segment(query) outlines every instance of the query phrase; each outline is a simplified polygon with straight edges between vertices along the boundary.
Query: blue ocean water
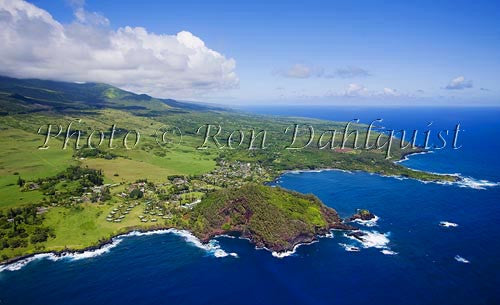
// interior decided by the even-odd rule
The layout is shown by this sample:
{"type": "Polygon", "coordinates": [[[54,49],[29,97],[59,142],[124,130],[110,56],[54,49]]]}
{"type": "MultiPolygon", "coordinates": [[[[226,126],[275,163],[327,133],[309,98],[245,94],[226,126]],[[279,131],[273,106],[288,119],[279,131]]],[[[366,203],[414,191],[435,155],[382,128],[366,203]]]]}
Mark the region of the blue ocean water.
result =
{"type": "Polygon", "coordinates": [[[286,174],[278,180],[277,185],[305,193],[313,193],[345,217],[350,215],[358,208],[368,208],[380,218],[373,227],[360,226],[370,237],[364,244],[348,238],[341,232],[334,232],[333,238],[322,238],[316,243],[299,247],[294,255],[279,259],[264,250],[256,250],[248,241],[223,237],[217,239],[221,248],[228,253],[237,253],[238,257],[216,257],[215,251],[197,246],[182,236],[171,234],[126,237],[115,247],[103,254],[79,260],[63,259],[56,261],[42,259],[31,262],[19,270],[0,272],[0,302],[6,304],[298,304],[498,304],[500,237],[500,187],[486,184],[500,181],[499,143],[500,109],[435,109],[411,108],[402,110],[366,108],[354,109],[290,107],[286,109],[274,108],[250,109],[255,112],[306,116],[337,120],[360,118],[362,122],[384,117],[384,125],[390,128],[424,128],[433,120],[431,127],[452,129],[460,121],[464,131],[460,140],[461,150],[443,149],[430,154],[413,156],[403,164],[414,168],[446,173],[457,173],[470,178],[470,188],[454,185],[426,184],[413,180],[402,180],[359,172],[324,171],[286,174]],[[457,223],[458,227],[445,227],[438,225],[442,221],[457,223]],[[346,251],[345,246],[359,247],[359,252],[346,251]]]}

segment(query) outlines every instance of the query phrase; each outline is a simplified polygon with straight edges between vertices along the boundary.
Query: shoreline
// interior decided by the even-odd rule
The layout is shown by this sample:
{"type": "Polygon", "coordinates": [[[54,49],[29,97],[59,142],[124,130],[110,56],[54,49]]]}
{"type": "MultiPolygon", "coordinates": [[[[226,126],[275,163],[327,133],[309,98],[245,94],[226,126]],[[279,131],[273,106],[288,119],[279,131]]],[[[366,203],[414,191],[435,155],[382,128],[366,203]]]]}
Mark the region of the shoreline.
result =
{"type": "MultiPolygon", "coordinates": [[[[349,170],[341,168],[335,167],[323,167],[325,168],[307,169],[302,169],[284,170],[272,181],[275,181],[281,176],[285,174],[292,173],[315,172],[332,171],[340,171],[348,173],[360,172],[364,172],[370,174],[375,174],[384,177],[404,178],[411,179],[423,182],[439,182],[434,180],[424,180],[416,178],[411,177],[407,177],[399,175],[387,175],[371,171],[361,169],[357,169],[349,170]]],[[[430,150],[425,151],[411,152],[404,153],[399,160],[392,161],[395,165],[405,161],[409,160],[410,156],[414,155],[429,154],[434,152],[430,150]]],[[[428,171],[415,169],[405,166],[406,169],[417,172],[435,175],[440,176],[452,176],[458,178],[462,178],[459,173],[452,173],[454,174],[432,172],[428,171]]]]}
{"type": "MultiPolygon", "coordinates": [[[[363,170],[348,170],[340,168],[331,167],[312,169],[303,169],[285,170],[279,175],[271,181],[267,182],[269,184],[276,184],[272,186],[279,185],[279,180],[283,175],[288,174],[313,173],[318,173],[328,171],[338,171],[346,173],[366,173],[370,175],[376,175],[380,177],[397,179],[398,180],[402,180],[411,179],[425,184],[432,183],[440,185],[446,185],[455,186],[463,188],[469,188],[479,190],[484,190],[488,187],[500,186],[500,182],[494,182],[487,180],[464,176],[460,173],[441,173],[415,169],[402,165],[407,169],[412,171],[440,176],[447,176],[454,177],[455,181],[441,180],[426,180],[400,175],[389,175],[363,170]]],[[[429,150],[428,151],[412,152],[406,153],[398,160],[392,162],[397,164],[409,160],[409,157],[413,155],[429,154],[435,152],[429,150]]]]}
{"type": "Polygon", "coordinates": [[[0,262],[0,273],[3,267],[17,263],[23,260],[32,258],[37,255],[53,255],[59,258],[63,258],[68,255],[73,254],[82,254],[86,252],[96,251],[104,248],[104,247],[112,245],[115,240],[128,235],[135,232],[138,233],[145,233],[164,230],[175,229],[171,227],[157,227],[149,229],[134,228],[129,231],[123,233],[119,233],[105,240],[98,243],[98,244],[89,246],[81,249],[73,249],[75,250],[67,249],[61,250],[43,251],[37,252],[16,257],[5,260],[0,262]]]}
{"type": "Polygon", "coordinates": [[[28,264],[33,261],[47,258],[55,261],[66,258],[75,260],[89,257],[75,258],[75,256],[87,253],[92,254],[101,251],[97,256],[105,253],[119,244],[125,237],[141,236],[157,234],[173,234],[183,237],[186,243],[191,243],[195,246],[213,254],[216,257],[238,257],[237,253],[228,253],[218,247],[216,239],[221,237],[226,238],[236,238],[246,240],[252,244],[256,250],[267,250],[274,258],[283,258],[291,255],[295,253],[297,248],[301,246],[313,244],[319,241],[320,238],[328,238],[332,236],[332,231],[346,231],[333,228],[328,230],[326,234],[317,234],[311,241],[301,242],[294,245],[292,250],[278,252],[264,247],[259,247],[249,238],[241,236],[236,236],[228,234],[221,234],[215,235],[205,242],[196,236],[189,230],[173,228],[174,227],[157,227],[148,229],[134,229],[114,236],[98,244],[81,249],[76,250],[46,251],[38,252],[9,259],[0,263],[0,273],[4,271],[16,271],[21,269],[28,264]],[[23,264],[19,268],[9,269],[9,266],[21,263],[23,264]],[[188,240],[187,236],[196,239],[194,240],[188,240]]]}
{"type": "MultiPolygon", "coordinates": [[[[146,228],[140,228],[134,227],[127,231],[110,237],[94,245],[80,249],[73,250],[69,249],[36,252],[12,258],[0,262],[0,273],[6,266],[14,264],[24,260],[30,259],[38,255],[53,255],[59,258],[72,254],[82,254],[91,251],[96,251],[108,246],[112,245],[115,240],[124,237],[133,233],[145,233],[166,230],[175,230],[188,232],[200,241],[201,245],[208,245],[211,240],[225,235],[224,233],[215,235],[206,241],[196,237],[193,233],[188,230],[171,227],[161,226],[146,228]]],[[[284,170],[275,178],[271,181],[265,183],[267,184],[272,183],[279,184],[279,178],[286,174],[332,171],[340,171],[346,173],[363,172],[372,175],[377,175],[381,177],[395,178],[400,180],[405,179],[412,179],[425,184],[430,183],[434,183],[442,185],[457,185],[460,187],[467,187],[475,189],[484,189],[483,186],[500,186],[500,182],[491,182],[484,180],[475,180],[472,178],[463,177],[457,173],[451,174],[435,173],[419,170],[409,168],[410,170],[446,176],[453,176],[458,179],[452,182],[448,181],[422,180],[416,178],[392,175],[384,175],[379,173],[362,170],[349,170],[331,167],[333,168],[306,169],[304,170],[284,170]]],[[[278,252],[264,248],[270,252],[277,254],[272,256],[281,258],[282,253],[294,253],[296,248],[302,245],[317,241],[317,239],[306,243],[298,243],[293,246],[293,250],[278,252]]],[[[403,154],[400,160],[393,162],[397,163],[409,160],[409,156],[413,155],[433,153],[430,151],[424,151],[422,152],[412,152],[403,154]]],[[[322,238],[329,234],[327,233],[322,235],[318,233],[317,237],[322,238]]]]}
{"type": "Polygon", "coordinates": [[[409,157],[413,155],[421,155],[434,153],[434,151],[430,150],[423,150],[425,151],[413,152],[409,152],[403,153],[400,159],[396,161],[393,162],[395,163],[400,163],[409,160],[409,157]]]}
{"type": "Polygon", "coordinates": [[[38,252],[9,259],[0,263],[0,273],[3,271],[8,270],[8,266],[27,260],[26,265],[33,260],[30,260],[40,255],[40,259],[52,256],[56,258],[55,260],[83,254],[90,252],[90,253],[113,248],[121,242],[122,238],[158,234],[170,234],[183,235],[180,233],[187,233],[198,240],[202,246],[206,246],[210,245],[210,242],[203,243],[202,241],[188,230],[171,227],[163,227],[160,226],[156,227],[152,227],[147,229],[143,228],[134,228],[126,232],[115,235],[96,245],[94,245],[80,249],[71,250],[71,249],[47,251],[38,252]]]}
{"type": "Polygon", "coordinates": [[[389,175],[363,170],[349,170],[338,168],[333,167],[329,168],[324,168],[304,170],[286,170],[276,178],[271,181],[271,183],[277,183],[279,179],[282,175],[289,174],[312,173],[318,173],[330,171],[338,171],[346,173],[366,173],[372,175],[376,175],[382,177],[389,178],[393,178],[401,180],[404,179],[409,179],[425,183],[447,184],[446,185],[454,184],[460,181],[464,178],[459,173],[447,174],[426,171],[407,168],[413,171],[431,174],[435,175],[448,176],[452,176],[457,178],[457,180],[453,181],[430,180],[426,180],[410,177],[399,175],[389,175]]]}

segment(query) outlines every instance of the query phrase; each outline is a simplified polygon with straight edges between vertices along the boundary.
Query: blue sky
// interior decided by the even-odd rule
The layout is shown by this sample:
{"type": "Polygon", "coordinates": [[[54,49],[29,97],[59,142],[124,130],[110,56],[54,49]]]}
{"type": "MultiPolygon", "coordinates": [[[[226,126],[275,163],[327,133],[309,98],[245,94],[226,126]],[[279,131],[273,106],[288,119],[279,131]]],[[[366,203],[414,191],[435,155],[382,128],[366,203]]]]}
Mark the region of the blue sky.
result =
{"type": "MultiPolygon", "coordinates": [[[[500,37],[500,4],[496,1],[296,1],[132,1],[86,1],[43,0],[30,2],[51,14],[54,19],[64,25],[75,23],[75,7],[83,8],[88,13],[94,12],[108,20],[106,27],[115,30],[128,26],[145,28],[148,33],[174,35],[182,31],[188,31],[203,41],[206,47],[219,53],[227,60],[234,59],[234,73],[224,85],[210,85],[208,90],[197,90],[178,93],[166,89],[154,93],[179,98],[231,104],[265,103],[418,105],[422,104],[484,105],[499,105],[500,37]]],[[[146,87],[137,87],[138,91],[152,92],[146,87]]],[[[123,86],[123,80],[113,82],[123,86]]]]}

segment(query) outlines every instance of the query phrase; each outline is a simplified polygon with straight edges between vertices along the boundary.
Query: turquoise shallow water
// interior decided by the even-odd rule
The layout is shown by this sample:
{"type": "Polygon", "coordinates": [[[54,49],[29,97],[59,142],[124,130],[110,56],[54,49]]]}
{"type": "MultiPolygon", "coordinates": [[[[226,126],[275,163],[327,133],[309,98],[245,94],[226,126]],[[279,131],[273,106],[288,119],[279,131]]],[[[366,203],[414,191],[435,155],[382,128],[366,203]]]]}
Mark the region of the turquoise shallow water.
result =
{"type": "MultiPolygon", "coordinates": [[[[442,150],[431,154],[412,156],[405,164],[411,167],[439,172],[456,172],[471,179],[467,188],[454,185],[425,184],[414,180],[401,180],[359,172],[351,173],[336,171],[289,173],[278,179],[277,185],[302,192],[315,194],[345,217],[353,213],[356,208],[368,208],[380,218],[374,226],[359,226],[371,234],[364,243],[346,238],[342,232],[334,232],[333,238],[322,238],[316,243],[299,247],[294,255],[279,259],[264,250],[257,250],[246,240],[218,237],[218,245],[200,246],[187,235],[170,233],[154,235],[125,237],[113,248],[103,254],[77,260],[69,258],[57,260],[41,259],[31,262],[18,270],[0,272],[0,300],[6,304],[149,304],[492,304],[500,302],[497,292],[500,250],[498,243],[500,236],[500,187],[492,185],[500,180],[500,166],[497,160],[498,143],[486,139],[498,138],[498,110],[455,110],[453,115],[443,116],[424,109],[407,113],[384,109],[387,123],[410,128],[434,115],[436,126],[449,126],[460,120],[464,127],[463,150],[442,150]],[[457,223],[458,227],[443,227],[438,224],[442,221],[457,223]],[[349,245],[359,248],[359,252],[346,251],[349,245]],[[221,257],[222,251],[239,255],[221,257]]],[[[329,110],[331,118],[350,119],[353,114],[337,109],[323,109],[316,112],[316,117],[327,116],[329,110]]],[[[381,116],[370,109],[357,112],[367,117],[365,121],[381,116]]]]}

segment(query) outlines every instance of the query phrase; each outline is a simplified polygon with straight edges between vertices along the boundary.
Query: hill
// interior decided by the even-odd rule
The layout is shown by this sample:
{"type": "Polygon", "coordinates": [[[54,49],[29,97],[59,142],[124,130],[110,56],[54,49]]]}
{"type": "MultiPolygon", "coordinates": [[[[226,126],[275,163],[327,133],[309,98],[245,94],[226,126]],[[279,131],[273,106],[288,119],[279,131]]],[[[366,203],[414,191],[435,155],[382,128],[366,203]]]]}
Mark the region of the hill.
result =
{"type": "Polygon", "coordinates": [[[183,110],[194,110],[199,111],[220,109],[216,107],[194,103],[182,102],[171,99],[164,99],[154,98],[145,94],[136,94],[104,83],[74,83],[35,79],[18,79],[4,76],[0,76],[0,114],[4,115],[45,111],[70,112],[98,109],[116,109],[128,111],[145,116],[155,116],[183,110]]]}
{"type": "Polygon", "coordinates": [[[353,228],[343,223],[334,209],[325,206],[319,199],[312,195],[307,195],[267,186],[252,184],[247,184],[240,188],[234,188],[224,189],[211,193],[195,207],[192,214],[191,230],[203,241],[207,241],[216,235],[236,233],[252,241],[258,247],[264,247],[273,251],[280,252],[292,250],[298,244],[312,242],[319,235],[327,234],[330,229],[339,229],[348,230],[353,228]]]}

